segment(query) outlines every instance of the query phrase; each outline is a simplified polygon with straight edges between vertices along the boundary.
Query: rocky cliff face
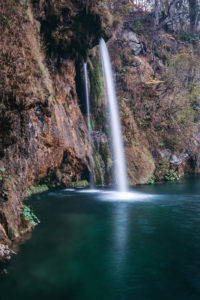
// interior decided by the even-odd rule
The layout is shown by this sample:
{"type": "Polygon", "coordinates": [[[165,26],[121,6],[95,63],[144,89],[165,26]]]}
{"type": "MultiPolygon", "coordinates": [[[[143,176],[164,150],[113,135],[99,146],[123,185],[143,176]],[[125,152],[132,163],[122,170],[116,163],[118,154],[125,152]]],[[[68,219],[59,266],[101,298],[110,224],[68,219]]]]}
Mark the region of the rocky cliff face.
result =
{"type": "MultiPolygon", "coordinates": [[[[154,28],[155,16],[150,12],[146,12],[132,6],[127,2],[126,11],[119,1],[113,12],[116,17],[121,15],[121,24],[118,24],[118,30],[109,43],[113,62],[115,69],[124,135],[125,139],[129,176],[131,183],[144,183],[148,180],[172,180],[188,172],[199,172],[197,166],[197,159],[199,148],[199,93],[200,89],[199,76],[199,60],[198,53],[200,45],[199,38],[193,42],[186,40],[184,36],[180,34],[180,28],[166,28],[162,23],[162,18],[157,29],[154,28]]],[[[191,32],[187,34],[192,37],[195,33],[191,32]]]]}
{"type": "MultiPolygon", "coordinates": [[[[186,27],[181,27],[185,14],[181,18],[176,8],[173,15],[172,7],[173,1],[169,1],[168,11],[159,6],[159,18],[157,26],[155,26],[155,14],[150,7],[146,10],[128,1],[111,1],[107,5],[113,17],[112,31],[113,35],[108,44],[116,77],[116,84],[121,116],[129,177],[129,181],[132,185],[164,180],[175,180],[187,173],[199,173],[198,155],[200,138],[199,133],[199,93],[200,89],[199,76],[199,60],[198,53],[200,44],[197,32],[194,41],[194,32],[189,30],[190,26],[188,14],[186,27]],[[169,23],[174,26],[165,26],[169,23]]],[[[107,128],[99,123],[96,112],[98,107],[103,112],[106,105],[100,92],[95,102],[96,107],[92,110],[95,130],[107,132],[107,128]]],[[[89,56],[91,74],[93,69],[97,70],[97,53],[93,50],[89,56]]],[[[98,94],[99,87],[103,84],[98,80],[95,93],[92,87],[91,98],[98,94]]],[[[104,165],[109,165],[107,160],[104,165]]],[[[189,9],[189,1],[186,8],[189,9]]]]}
{"type": "Polygon", "coordinates": [[[1,22],[0,63],[1,67],[0,94],[0,166],[1,170],[0,209],[0,240],[13,239],[30,228],[22,214],[22,201],[26,194],[27,188],[44,180],[68,185],[79,180],[89,178],[89,167],[88,158],[91,154],[91,148],[88,142],[88,134],[84,119],[79,107],[77,96],[75,79],[76,75],[75,61],[86,56],[87,50],[98,43],[99,37],[109,35],[105,28],[106,14],[104,7],[95,1],[14,1],[5,2],[0,0],[1,22]],[[90,22],[94,26],[89,26],[90,22]]]}

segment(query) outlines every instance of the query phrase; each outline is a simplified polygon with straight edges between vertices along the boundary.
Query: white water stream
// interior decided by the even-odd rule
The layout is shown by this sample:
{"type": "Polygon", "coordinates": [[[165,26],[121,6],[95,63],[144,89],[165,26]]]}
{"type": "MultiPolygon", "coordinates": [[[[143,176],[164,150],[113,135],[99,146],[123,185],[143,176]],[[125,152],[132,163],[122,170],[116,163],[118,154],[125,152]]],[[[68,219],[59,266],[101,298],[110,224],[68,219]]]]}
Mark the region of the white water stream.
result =
{"type": "Polygon", "coordinates": [[[113,156],[114,170],[114,180],[117,187],[118,191],[123,192],[128,191],[128,182],[127,175],[126,164],[122,134],[117,100],[113,75],[111,62],[108,50],[105,42],[102,38],[100,41],[100,49],[102,65],[105,85],[108,102],[111,133],[112,143],[113,156]]]}

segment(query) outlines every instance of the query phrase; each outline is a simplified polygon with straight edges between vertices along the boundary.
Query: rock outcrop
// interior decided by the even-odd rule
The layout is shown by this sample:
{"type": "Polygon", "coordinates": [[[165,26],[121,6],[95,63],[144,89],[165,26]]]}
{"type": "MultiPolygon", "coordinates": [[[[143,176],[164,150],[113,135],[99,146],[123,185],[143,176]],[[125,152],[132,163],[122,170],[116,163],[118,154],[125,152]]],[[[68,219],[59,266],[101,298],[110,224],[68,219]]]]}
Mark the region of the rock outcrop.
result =
{"type": "MultiPolygon", "coordinates": [[[[178,14],[177,7],[172,18],[172,10],[173,1],[170,1],[168,16],[173,19],[170,28],[165,25],[161,16],[158,28],[154,28],[155,17],[152,13],[142,10],[138,7],[132,5],[127,1],[128,14],[123,5],[117,3],[114,11],[110,9],[116,18],[120,15],[122,19],[117,32],[109,42],[112,59],[116,74],[116,80],[121,111],[121,118],[123,126],[123,134],[125,139],[129,176],[131,183],[143,183],[152,178],[157,181],[175,178],[189,172],[198,172],[198,168],[193,167],[190,161],[195,161],[194,165],[198,165],[199,140],[199,116],[198,109],[200,84],[199,79],[199,61],[198,52],[200,48],[200,41],[197,37],[196,42],[187,41],[180,33],[180,27],[185,15],[175,18],[178,14]],[[165,157],[164,153],[170,154],[165,157]]],[[[191,37],[195,34],[190,32],[191,37]]]]}
{"type": "MultiPolygon", "coordinates": [[[[165,17],[160,1],[159,23],[155,28],[155,17],[150,6],[143,9],[127,0],[122,1],[113,1],[107,5],[113,17],[113,35],[108,44],[116,77],[116,84],[125,145],[129,179],[131,184],[144,184],[149,180],[153,182],[178,178],[187,173],[199,173],[199,144],[200,140],[199,133],[199,93],[200,89],[199,76],[199,61],[198,52],[200,48],[200,41],[197,35],[193,41],[194,33],[189,31],[190,23],[187,15],[188,23],[181,27],[181,16],[177,17],[177,10],[174,11],[174,15],[172,19],[172,5],[173,1],[169,1],[169,9],[165,17]],[[167,27],[167,15],[174,23],[167,27]],[[182,32],[187,26],[187,34],[182,32]]],[[[96,123],[95,130],[107,131],[106,127],[102,128],[98,121],[97,105],[102,112],[106,104],[99,92],[99,98],[95,99],[96,107],[92,110],[93,118],[96,123]]],[[[97,69],[96,53],[93,49],[89,57],[92,65],[89,69],[97,69]]],[[[101,84],[99,79],[96,85],[96,92],[101,84]]],[[[92,87],[91,99],[93,99],[94,92],[92,87]]],[[[182,19],[184,22],[185,14],[182,19]]]]}
{"type": "Polygon", "coordinates": [[[89,178],[89,167],[88,158],[91,154],[91,147],[88,141],[88,134],[85,122],[78,103],[75,78],[76,74],[76,61],[86,56],[88,50],[97,44],[100,36],[107,38],[110,34],[109,29],[106,29],[108,14],[103,5],[97,1],[17,1],[0,1],[1,16],[0,21],[0,64],[1,68],[0,81],[0,165],[1,171],[0,210],[0,234],[5,234],[7,239],[14,239],[31,228],[31,224],[25,220],[22,213],[23,209],[22,201],[26,194],[28,187],[39,184],[42,180],[46,182],[59,182],[64,185],[68,185],[79,180],[89,178]]]}

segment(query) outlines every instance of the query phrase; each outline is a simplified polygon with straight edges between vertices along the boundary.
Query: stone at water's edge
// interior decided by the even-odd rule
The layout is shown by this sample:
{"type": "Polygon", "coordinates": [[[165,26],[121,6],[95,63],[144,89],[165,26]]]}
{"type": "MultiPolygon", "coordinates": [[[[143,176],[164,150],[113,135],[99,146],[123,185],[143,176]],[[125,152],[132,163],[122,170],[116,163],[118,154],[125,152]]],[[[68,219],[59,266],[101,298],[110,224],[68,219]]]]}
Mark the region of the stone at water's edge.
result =
{"type": "Polygon", "coordinates": [[[0,262],[7,261],[5,260],[9,260],[11,259],[11,255],[16,253],[14,251],[10,249],[8,245],[0,244],[0,262]]]}

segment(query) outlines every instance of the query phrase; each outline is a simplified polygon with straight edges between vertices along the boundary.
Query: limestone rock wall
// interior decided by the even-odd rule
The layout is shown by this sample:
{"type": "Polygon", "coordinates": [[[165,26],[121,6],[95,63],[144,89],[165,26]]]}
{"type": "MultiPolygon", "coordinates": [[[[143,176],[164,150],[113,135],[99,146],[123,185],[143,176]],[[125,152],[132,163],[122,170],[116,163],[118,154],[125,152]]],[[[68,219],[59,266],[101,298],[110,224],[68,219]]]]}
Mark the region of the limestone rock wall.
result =
{"type": "Polygon", "coordinates": [[[22,201],[26,194],[26,189],[32,185],[36,185],[42,180],[59,182],[64,185],[68,185],[72,182],[83,179],[89,179],[89,155],[91,155],[91,148],[88,142],[88,134],[85,122],[78,103],[75,78],[76,74],[75,61],[81,57],[85,57],[88,49],[97,44],[100,35],[107,37],[110,33],[105,29],[106,16],[104,6],[97,1],[22,1],[6,1],[0,0],[0,7],[1,16],[0,21],[0,65],[1,69],[0,78],[0,168],[2,168],[0,185],[0,232],[4,239],[13,239],[30,229],[31,225],[26,222],[22,214],[22,201]],[[87,17],[91,20],[93,26],[88,27],[87,17]],[[4,232],[1,230],[3,225],[4,232]]]}
{"type": "MultiPolygon", "coordinates": [[[[180,29],[167,27],[160,21],[160,27],[155,30],[154,25],[154,13],[139,9],[128,1],[115,2],[116,8],[110,7],[114,20],[115,33],[108,43],[116,77],[116,83],[125,144],[129,177],[131,184],[145,183],[151,178],[156,181],[167,180],[189,173],[199,173],[199,144],[200,140],[199,131],[199,93],[200,89],[199,74],[200,69],[198,52],[200,48],[200,38],[193,42],[190,39],[186,40],[184,35],[180,36],[180,29]]],[[[189,36],[193,37],[193,32],[187,31],[189,36]]]]}

